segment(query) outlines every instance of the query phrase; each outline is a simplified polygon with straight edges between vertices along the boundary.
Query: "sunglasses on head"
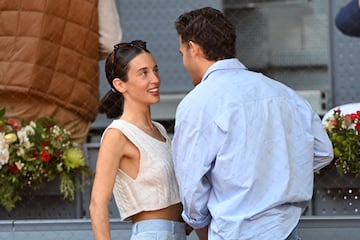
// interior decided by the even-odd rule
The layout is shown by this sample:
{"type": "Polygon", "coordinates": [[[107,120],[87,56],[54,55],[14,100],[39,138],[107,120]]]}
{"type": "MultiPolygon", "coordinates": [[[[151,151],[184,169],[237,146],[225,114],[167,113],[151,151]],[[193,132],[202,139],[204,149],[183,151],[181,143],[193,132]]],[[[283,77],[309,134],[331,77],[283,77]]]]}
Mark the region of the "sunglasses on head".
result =
{"type": "Polygon", "coordinates": [[[138,49],[147,51],[146,46],[146,42],[142,40],[133,40],[133,41],[126,43],[119,43],[115,45],[114,44],[113,57],[113,67],[112,71],[114,76],[114,74],[117,62],[116,54],[119,49],[123,50],[127,50],[133,48],[138,48],[138,49]]]}
{"type": "Polygon", "coordinates": [[[122,49],[128,49],[133,47],[140,48],[144,50],[146,49],[146,42],[142,40],[133,40],[133,41],[126,43],[128,42],[124,43],[119,43],[115,45],[114,46],[114,51],[116,51],[116,50],[121,48],[122,49]]]}

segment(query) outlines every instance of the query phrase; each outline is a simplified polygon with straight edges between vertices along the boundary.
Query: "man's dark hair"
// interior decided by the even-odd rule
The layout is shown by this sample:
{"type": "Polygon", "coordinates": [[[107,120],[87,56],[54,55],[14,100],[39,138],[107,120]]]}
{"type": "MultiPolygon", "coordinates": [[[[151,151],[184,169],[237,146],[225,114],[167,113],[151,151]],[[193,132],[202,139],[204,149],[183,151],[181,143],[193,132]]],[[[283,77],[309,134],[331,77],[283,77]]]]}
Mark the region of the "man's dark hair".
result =
{"type": "Polygon", "coordinates": [[[183,43],[187,44],[190,40],[200,45],[205,55],[208,60],[219,60],[223,59],[234,58],[236,54],[235,44],[236,42],[236,31],[234,26],[224,15],[221,11],[210,7],[203,8],[197,9],[185,13],[179,16],[175,22],[175,27],[183,43]]]}

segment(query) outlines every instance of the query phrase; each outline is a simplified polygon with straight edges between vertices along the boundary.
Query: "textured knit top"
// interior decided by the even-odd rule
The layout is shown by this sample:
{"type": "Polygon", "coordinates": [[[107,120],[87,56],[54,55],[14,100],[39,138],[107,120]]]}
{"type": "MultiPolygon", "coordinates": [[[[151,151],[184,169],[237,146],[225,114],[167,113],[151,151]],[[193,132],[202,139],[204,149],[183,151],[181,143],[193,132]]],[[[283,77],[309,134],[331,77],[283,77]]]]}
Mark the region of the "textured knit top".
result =
{"type": "Polygon", "coordinates": [[[123,120],[114,120],[105,131],[110,128],[115,128],[120,130],[138,149],[140,153],[140,165],[137,177],[133,179],[120,169],[118,169],[113,190],[113,194],[122,220],[128,220],[133,215],[143,211],[151,211],[161,209],[180,202],[178,187],[174,172],[171,149],[171,142],[164,127],[157,122],[153,122],[163,136],[166,140],[165,142],[155,139],[136,126],[123,120]]]}

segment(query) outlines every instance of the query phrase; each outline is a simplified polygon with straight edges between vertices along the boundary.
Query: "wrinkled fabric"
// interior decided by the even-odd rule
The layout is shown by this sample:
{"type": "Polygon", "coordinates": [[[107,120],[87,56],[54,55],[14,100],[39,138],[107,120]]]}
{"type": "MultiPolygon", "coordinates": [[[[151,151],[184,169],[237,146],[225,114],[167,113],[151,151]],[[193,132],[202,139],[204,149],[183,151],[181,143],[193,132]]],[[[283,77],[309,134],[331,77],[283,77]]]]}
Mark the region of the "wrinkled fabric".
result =
{"type": "Polygon", "coordinates": [[[183,219],[195,229],[209,225],[209,239],[285,239],[297,225],[303,209],[312,197],[313,189],[313,171],[329,164],[333,157],[332,144],[323,127],[320,118],[312,109],[309,103],[290,88],[259,73],[250,71],[235,58],[215,62],[207,71],[202,80],[180,103],[176,111],[173,145],[173,156],[175,171],[179,186],[181,200],[184,206],[183,219]]]}

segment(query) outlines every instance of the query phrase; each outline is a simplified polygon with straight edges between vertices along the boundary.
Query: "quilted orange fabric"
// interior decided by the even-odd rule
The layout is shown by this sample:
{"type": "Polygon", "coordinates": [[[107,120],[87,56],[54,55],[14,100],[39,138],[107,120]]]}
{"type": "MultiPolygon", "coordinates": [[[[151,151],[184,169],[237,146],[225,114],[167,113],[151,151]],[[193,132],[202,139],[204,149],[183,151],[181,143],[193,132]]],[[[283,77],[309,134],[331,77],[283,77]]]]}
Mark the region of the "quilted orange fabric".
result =
{"type": "MultiPolygon", "coordinates": [[[[30,99],[40,100],[48,103],[77,114],[87,121],[93,121],[96,117],[99,98],[98,87],[98,29],[97,0],[1,0],[0,4],[0,106],[2,105],[1,96],[20,96],[27,96],[29,108],[36,108],[30,99]]],[[[26,119],[30,116],[18,116],[26,119]]]]}

